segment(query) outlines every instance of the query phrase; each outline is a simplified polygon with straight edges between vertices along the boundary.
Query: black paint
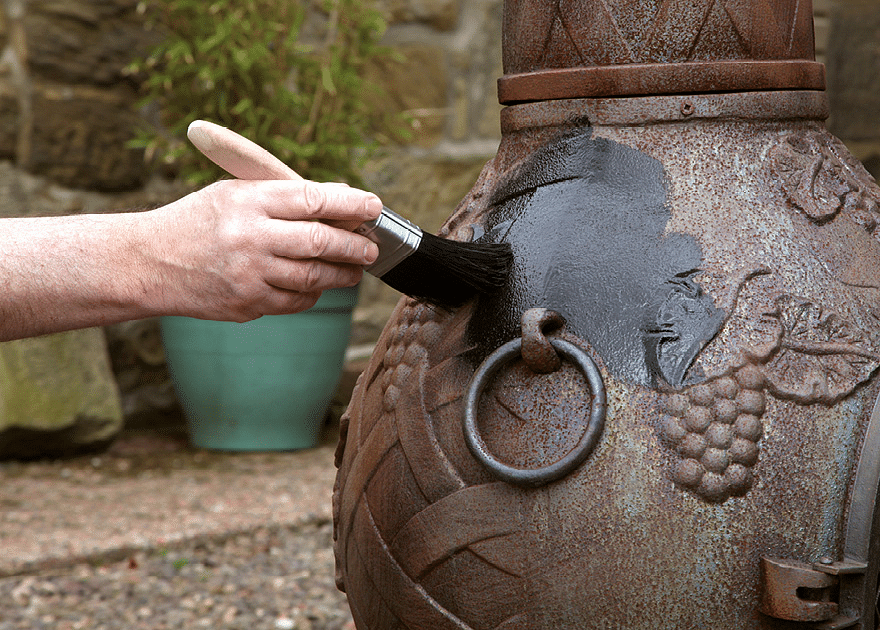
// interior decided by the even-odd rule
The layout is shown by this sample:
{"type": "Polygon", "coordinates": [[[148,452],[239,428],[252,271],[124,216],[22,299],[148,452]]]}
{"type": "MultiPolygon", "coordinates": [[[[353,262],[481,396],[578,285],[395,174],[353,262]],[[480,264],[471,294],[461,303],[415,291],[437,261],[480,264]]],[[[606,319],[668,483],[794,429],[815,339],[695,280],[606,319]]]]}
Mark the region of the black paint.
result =
{"type": "Polygon", "coordinates": [[[694,280],[701,264],[701,248],[690,235],[664,232],[670,217],[666,179],[661,163],[639,151],[605,139],[593,138],[588,128],[543,147],[500,183],[491,198],[486,240],[510,242],[515,256],[514,269],[504,290],[494,295],[481,297],[469,326],[469,336],[483,357],[508,340],[519,335],[520,317],[527,308],[544,307],[560,312],[568,321],[567,328],[589,342],[616,378],[649,386],[664,382],[677,387],[700,376],[687,373],[700,350],[717,332],[724,318],[694,280]]]}

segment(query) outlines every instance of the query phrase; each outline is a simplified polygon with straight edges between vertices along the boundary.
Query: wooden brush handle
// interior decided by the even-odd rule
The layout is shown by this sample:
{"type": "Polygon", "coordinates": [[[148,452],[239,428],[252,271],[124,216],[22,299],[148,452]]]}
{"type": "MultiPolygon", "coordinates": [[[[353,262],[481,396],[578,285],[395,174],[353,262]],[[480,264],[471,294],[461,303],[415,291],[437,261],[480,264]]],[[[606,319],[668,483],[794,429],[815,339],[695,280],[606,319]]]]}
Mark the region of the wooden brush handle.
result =
{"type": "Polygon", "coordinates": [[[229,129],[216,124],[201,120],[197,120],[190,125],[187,132],[188,139],[207,157],[213,162],[238,179],[251,180],[302,180],[301,176],[264,148],[229,129]]]}
{"type": "MultiPolygon", "coordinates": [[[[251,180],[303,180],[301,176],[266,149],[229,129],[203,120],[197,120],[190,124],[187,133],[189,140],[210,160],[238,179],[251,180]]],[[[360,225],[360,221],[324,220],[329,225],[351,231],[360,225]]]]}

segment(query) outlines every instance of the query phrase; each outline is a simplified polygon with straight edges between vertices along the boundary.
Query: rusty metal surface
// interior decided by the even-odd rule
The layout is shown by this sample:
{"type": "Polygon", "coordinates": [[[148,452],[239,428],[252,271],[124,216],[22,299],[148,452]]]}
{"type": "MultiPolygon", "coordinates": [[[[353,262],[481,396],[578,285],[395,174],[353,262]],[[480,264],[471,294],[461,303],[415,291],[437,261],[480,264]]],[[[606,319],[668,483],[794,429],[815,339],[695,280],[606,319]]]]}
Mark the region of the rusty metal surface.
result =
{"type": "Polygon", "coordinates": [[[814,59],[812,3],[808,0],[509,0],[505,2],[503,53],[504,71],[508,74],[534,71],[538,69],[598,65],[663,62],[782,59],[814,59]]]}
{"type": "MultiPolygon", "coordinates": [[[[359,630],[436,629],[556,630],[560,628],[750,630],[873,627],[880,558],[877,445],[880,415],[872,414],[880,387],[880,187],[823,124],[828,106],[821,91],[792,90],[563,100],[513,105],[502,112],[503,137],[497,154],[440,234],[446,237],[510,242],[517,259],[507,288],[452,311],[436,311],[406,298],[399,303],[351,400],[337,453],[338,475],[334,498],[337,569],[359,630]],[[534,487],[500,476],[468,445],[467,398],[481,364],[514,338],[524,359],[505,354],[476,395],[474,424],[490,457],[515,470],[542,470],[571,455],[590,427],[597,397],[587,375],[565,358],[553,372],[545,341],[562,340],[580,349],[596,367],[605,392],[605,420],[598,440],[572,470],[534,487]],[[814,592],[792,592],[761,560],[774,558],[806,569],[826,598],[819,607],[802,605],[814,592]],[[566,322],[554,327],[547,311],[558,312],[566,322]],[[806,623],[806,609],[822,610],[806,623]]],[[[702,6],[715,16],[768,8],[766,2],[651,3],[631,0],[628,7],[702,6]]],[[[531,72],[540,56],[517,39],[524,62],[513,69],[531,72]]],[[[810,2],[779,2],[796,26],[810,2]]],[[[517,11],[539,10],[546,3],[508,2],[517,11]]]]}
{"type": "Polygon", "coordinates": [[[807,0],[702,0],[683,2],[671,0],[508,0],[505,4],[503,55],[505,76],[499,80],[499,98],[503,104],[563,98],[793,89],[825,89],[824,66],[815,62],[811,3],[807,0]]]}
{"type": "Polygon", "coordinates": [[[814,61],[787,61],[769,62],[753,61],[731,62],[692,62],[672,64],[634,64],[622,66],[602,66],[545,70],[506,76],[498,80],[499,101],[504,105],[546,100],[603,97],[620,97],[661,94],[691,94],[770,90],[825,90],[826,78],[824,66],[814,61]]]}
{"type": "Polygon", "coordinates": [[[561,358],[546,336],[564,326],[565,320],[563,316],[552,310],[541,308],[533,308],[525,311],[522,317],[522,340],[521,355],[528,368],[535,373],[545,374],[557,371],[561,366],[561,358]]]}
{"type": "Polygon", "coordinates": [[[540,132],[544,130],[551,131],[566,125],[587,124],[606,126],[646,124],[703,120],[826,120],[829,114],[827,93],[818,91],[801,91],[797,92],[750,92],[722,95],[690,95],[592,99],[570,99],[527,104],[504,108],[501,112],[501,128],[505,136],[531,129],[540,132]]]}
{"type": "MultiPolygon", "coordinates": [[[[524,491],[499,481],[470,455],[461,428],[463,393],[477,365],[479,341],[466,332],[480,305],[442,314],[404,300],[389,324],[351,405],[336,497],[337,555],[359,628],[547,628],[779,628],[784,623],[759,613],[761,556],[776,556],[811,562],[842,555],[849,480],[854,471],[860,439],[876,397],[877,335],[873,314],[878,305],[880,254],[875,235],[878,188],[819,121],[726,119],[626,125],[618,118],[612,126],[593,125],[591,134],[629,147],[660,162],[668,182],[670,214],[665,229],[694,237],[701,249],[699,285],[727,315],[718,333],[693,361],[700,378],[678,388],[640,385],[614,373],[590,341],[591,332],[571,333],[579,317],[565,303],[544,305],[566,314],[564,337],[587,348],[603,373],[609,408],[602,440],[583,465],[568,477],[542,488],[524,491]],[[840,207],[825,206],[832,185],[840,207]]],[[[510,465],[526,468],[547,466],[573,447],[588,422],[587,388],[572,366],[541,376],[521,365],[505,370],[482,401],[481,431],[492,453],[510,465]]],[[[498,154],[445,230],[455,238],[467,238],[491,224],[493,191],[539,147],[571,133],[579,116],[566,116],[560,127],[525,126],[505,136],[498,154]]],[[[527,106],[531,122],[542,120],[538,104],[527,106]]],[[[559,113],[547,103],[551,121],[559,113]]]]}
{"type": "MultiPolygon", "coordinates": [[[[497,349],[477,368],[468,384],[464,402],[463,427],[465,442],[474,458],[498,479],[523,487],[532,488],[540,487],[564,478],[582,465],[595,448],[602,434],[606,417],[607,401],[605,386],[596,364],[582,348],[555,335],[549,338],[545,333],[562,326],[565,320],[556,312],[541,308],[525,310],[522,319],[522,336],[506,343],[497,349]],[[491,408],[487,411],[481,404],[484,392],[491,391],[496,398],[500,395],[492,387],[499,374],[519,360],[525,365],[526,374],[551,374],[562,369],[563,359],[575,366],[583,379],[585,390],[579,399],[578,412],[587,413],[589,417],[576,443],[559,449],[559,459],[533,467],[523,467],[509,464],[496,456],[482,435],[481,420],[487,415],[497,423],[497,415],[491,408]]],[[[508,395],[510,402],[506,410],[512,418],[503,420],[513,421],[508,427],[495,428],[496,433],[523,434],[521,423],[529,423],[546,434],[546,411],[531,404],[532,394],[524,387],[525,395],[508,395]],[[528,410],[528,415],[523,416],[511,411],[514,406],[528,410]]],[[[531,439],[508,445],[509,452],[526,452],[538,446],[531,434],[526,432],[531,439]]],[[[560,442],[559,437],[571,430],[571,426],[560,426],[553,434],[554,441],[560,442]]],[[[550,400],[551,404],[560,405],[561,401],[558,395],[550,400]]]]}
{"type": "Polygon", "coordinates": [[[793,621],[808,622],[831,620],[838,612],[838,604],[830,600],[832,587],[836,586],[836,581],[832,576],[816,570],[806,563],[776,558],[766,558],[761,559],[761,581],[762,587],[761,612],[774,618],[793,621]]]}

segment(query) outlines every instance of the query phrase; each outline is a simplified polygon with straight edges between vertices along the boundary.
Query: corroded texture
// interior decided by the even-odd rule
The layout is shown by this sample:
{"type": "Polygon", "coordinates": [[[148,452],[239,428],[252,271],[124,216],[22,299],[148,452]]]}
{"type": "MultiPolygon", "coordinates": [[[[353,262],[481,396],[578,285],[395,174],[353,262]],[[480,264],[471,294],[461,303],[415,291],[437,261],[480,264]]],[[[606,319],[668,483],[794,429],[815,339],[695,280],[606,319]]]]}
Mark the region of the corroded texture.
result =
{"type": "Polygon", "coordinates": [[[787,59],[814,59],[812,4],[810,0],[686,0],[507,0],[505,7],[505,71],[509,73],[528,72],[546,68],[568,68],[578,66],[662,62],[787,59]]]}
{"type": "MultiPolygon", "coordinates": [[[[502,112],[502,145],[441,233],[455,239],[509,242],[517,259],[506,288],[451,312],[437,312],[406,299],[398,305],[352,398],[337,456],[339,471],[334,497],[338,575],[359,629],[434,628],[528,630],[580,628],[763,630],[802,627],[782,620],[827,621],[844,628],[860,617],[863,628],[874,628],[880,523],[875,501],[880,470],[877,459],[880,343],[880,187],[823,124],[828,106],[819,81],[776,82],[785,63],[813,71],[809,2],[634,2],[507,2],[505,80],[525,76],[546,78],[531,85],[557,87],[558,69],[611,68],[620,85],[655,88],[631,79],[650,65],[665,67],[660,77],[688,75],[693,63],[722,64],[730,71],[722,94],[681,93],[675,86],[659,95],[625,98],[599,85],[602,98],[571,98],[584,93],[537,91],[502,112]],[[517,470],[542,470],[566,458],[589,430],[597,390],[565,356],[558,366],[534,356],[523,312],[552,309],[566,321],[546,336],[580,349],[599,370],[608,410],[599,442],[570,474],[524,485],[473,448],[466,405],[476,377],[503,344],[522,337],[523,361],[509,358],[481,391],[475,425],[489,455],[517,470]],[[804,583],[760,581],[767,557],[798,568],[804,583]],[[826,584],[835,605],[793,607],[791,593],[819,598],[826,584]],[[814,565],[853,573],[815,575],[814,565]],[[691,36],[687,55],[669,49],[691,36]],[[620,41],[631,48],[613,56],[620,41]]],[[[570,84],[596,87],[591,69],[570,84]]]]}
{"type": "Polygon", "coordinates": [[[510,0],[505,4],[504,76],[499,82],[500,102],[509,103],[564,98],[776,89],[825,89],[824,67],[815,60],[811,0],[754,0],[748,3],[736,0],[703,0],[683,2],[676,0],[510,0]]]}
{"type": "MultiPolygon", "coordinates": [[[[465,240],[486,231],[499,209],[494,193],[534,150],[581,131],[589,120],[591,137],[634,150],[661,165],[666,189],[666,238],[692,238],[701,253],[692,281],[723,316],[715,335],[689,358],[679,385],[619,367],[591,341],[594,335],[631,334],[626,318],[598,332],[567,297],[513,278],[508,294],[486,312],[479,301],[450,314],[405,301],[401,303],[355,393],[340,450],[335,510],[339,567],[359,628],[461,628],[662,627],[771,628],[780,623],[758,613],[760,557],[770,555],[811,561],[841,555],[849,478],[854,471],[859,441],[874,402],[880,250],[874,237],[878,187],[795,98],[791,101],[801,120],[775,121],[787,99],[779,95],[775,111],[748,119],[751,95],[743,95],[737,119],[732,97],[708,107],[712,97],[694,101],[697,118],[625,125],[637,102],[622,110],[592,101],[524,106],[506,115],[505,140],[473,191],[446,225],[447,235],[465,240]],[[470,455],[461,432],[462,397],[477,364],[485,355],[483,334],[470,335],[471,322],[488,316],[500,325],[509,315],[503,305],[532,303],[562,312],[568,321],[557,335],[587,350],[601,368],[608,395],[608,415],[602,440],[583,466],[562,480],[534,490],[521,490],[497,480],[470,455]],[[726,112],[721,118],[701,118],[703,109],[726,112]]],[[[499,375],[481,404],[480,431],[495,456],[517,467],[534,468],[559,460],[581,437],[589,410],[583,378],[565,362],[559,372],[541,376],[516,363],[499,375]]],[[[561,270],[558,257],[545,253],[524,263],[532,276],[561,270]]],[[[534,254],[529,242],[513,241],[519,260],[534,254]]],[[[658,111],[676,111],[677,97],[658,98],[658,111]]],[[[541,208],[521,203],[522,222],[541,208]]],[[[614,269],[601,273],[614,290],[614,269]]]]}

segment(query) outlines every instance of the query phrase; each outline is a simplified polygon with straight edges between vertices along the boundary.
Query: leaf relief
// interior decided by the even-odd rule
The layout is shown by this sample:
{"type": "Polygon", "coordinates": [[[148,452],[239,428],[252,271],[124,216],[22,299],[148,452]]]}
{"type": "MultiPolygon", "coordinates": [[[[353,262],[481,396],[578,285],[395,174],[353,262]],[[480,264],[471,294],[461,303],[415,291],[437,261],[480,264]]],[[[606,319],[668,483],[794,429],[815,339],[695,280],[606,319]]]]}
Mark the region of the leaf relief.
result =
{"type": "Polygon", "coordinates": [[[727,291],[719,291],[720,309],[730,314],[720,331],[699,356],[691,371],[698,370],[708,379],[716,378],[747,365],[765,363],[779,349],[784,332],[780,319],[776,301],[780,291],[772,274],[767,269],[757,269],[744,274],[741,278],[726,282],[731,288],[727,291]]]}
{"type": "Polygon", "coordinates": [[[839,140],[830,135],[812,131],[789,134],[770,151],[773,171],[790,203],[819,225],[832,220],[840,214],[846,215],[879,240],[880,232],[877,228],[880,217],[880,190],[871,176],[857,160],[853,158],[839,140]]]}
{"type": "Polygon", "coordinates": [[[790,399],[804,404],[819,403],[830,405],[849,394],[861,383],[869,379],[880,364],[880,354],[876,340],[836,313],[804,299],[786,295],[777,299],[779,318],[784,333],[779,349],[765,365],[764,369],[768,390],[779,398],[790,399]]]}
{"type": "Polygon", "coordinates": [[[864,309],[845,317],[836,311],[822,307],[813,300],[785,293],[775,276],[767,270],[759,269],[743,277],[740,282],[732,284],[736,289],[723,296],[723,309],[730,314],[719,333],[704,350],[695,364],[710,380],[749,365],[757,366],[765,375],[767,390],[775,396],[805,404],[819,403],[832,404],[849,394],[861,383],[869,379],[880,364],[880,321],[880,310],[864,309]]]}

